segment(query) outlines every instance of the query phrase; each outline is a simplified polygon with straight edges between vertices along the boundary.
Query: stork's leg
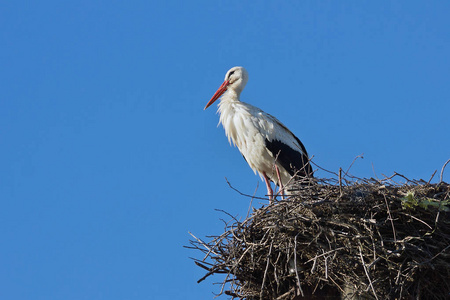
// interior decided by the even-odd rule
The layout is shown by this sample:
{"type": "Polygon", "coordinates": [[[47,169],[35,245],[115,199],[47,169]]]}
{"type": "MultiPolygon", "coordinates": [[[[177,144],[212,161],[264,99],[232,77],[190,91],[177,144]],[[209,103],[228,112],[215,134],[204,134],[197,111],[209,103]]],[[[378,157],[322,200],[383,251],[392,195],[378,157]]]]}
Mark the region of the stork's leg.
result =
{"type": "Polygon", "coordinates": [[[271,204],[273,200],[273,191],[270,184],[270,181],[266,174],[263,171],[263,174],[267,188],[268,196],[269,194],[269,200],[271,204]]]}
{"type": "Polygon", "coordinates": [[[282,198],[284,201],[285,195],[283,184],[281,180],[281,177],[279,169],[277,165],[275,165],[276,174],[277,174],[279,188],[281,192],[282,198]]]}

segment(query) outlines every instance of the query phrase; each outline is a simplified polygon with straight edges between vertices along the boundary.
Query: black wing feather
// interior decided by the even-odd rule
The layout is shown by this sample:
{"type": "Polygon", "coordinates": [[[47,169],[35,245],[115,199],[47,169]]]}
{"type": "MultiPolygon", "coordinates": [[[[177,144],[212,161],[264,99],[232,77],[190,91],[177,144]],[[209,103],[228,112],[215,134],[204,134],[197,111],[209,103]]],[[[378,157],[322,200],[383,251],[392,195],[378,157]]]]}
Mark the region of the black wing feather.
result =
{"type": "Polygon", "coordinates": [[[298,175],[302,176],[306,176],[313,177],[313,173],[309,160],[308,155],[304,146],[301,142],[296,136],[292,134],[292,135],[297,141],[301,148],[301,152],[299,151],[300,149],[294,149],[280,141],[275,139],[271,141],[265,138],[265,144],[267,148],[277,160],[278,163],[292,176],[298,171],[298,175]]]}

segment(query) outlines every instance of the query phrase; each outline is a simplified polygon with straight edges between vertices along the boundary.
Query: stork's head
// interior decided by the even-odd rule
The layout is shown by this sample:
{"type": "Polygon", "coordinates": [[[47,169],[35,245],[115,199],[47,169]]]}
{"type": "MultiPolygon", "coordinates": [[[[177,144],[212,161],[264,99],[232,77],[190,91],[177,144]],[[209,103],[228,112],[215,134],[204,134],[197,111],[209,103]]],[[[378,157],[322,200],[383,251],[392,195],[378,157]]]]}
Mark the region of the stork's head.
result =
{"type": "Polygon", "coordinates": [[[204,109],[208,108],[211,105],[227,90],[234,92],[235,96],[238,98],[240,94],[244,88],[248,80],[248,73],[244,67],[237,66],[232,68],[226,73],[224,82],[222,84],[207,104],[204,109]]]}

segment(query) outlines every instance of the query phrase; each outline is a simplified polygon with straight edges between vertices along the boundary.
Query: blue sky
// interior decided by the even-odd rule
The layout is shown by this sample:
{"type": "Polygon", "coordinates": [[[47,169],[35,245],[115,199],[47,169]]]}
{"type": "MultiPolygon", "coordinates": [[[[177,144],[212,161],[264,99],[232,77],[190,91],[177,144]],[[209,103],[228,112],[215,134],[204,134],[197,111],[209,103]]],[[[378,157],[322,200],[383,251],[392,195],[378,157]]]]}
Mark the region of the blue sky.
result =
{"type": "MultiPolygon", "coordinates": [[[[264,195],[265,186],[245,163],[237,149],[230,147],[215,113],[215,105],[203,112],[204,106],[222,82],[227,69],[237,65],[245,66],[251,76],[241,99],[276,116],[302,140],[316,164],[333,171],[348,167],[357,155],[365,154],[352,168],[351,173],[360,177],[390,175],[395,171],[411,178],[427,179],[450,158],[450,36],[449,1],[360,1],[356,2],[314,1],[88,1],[3,1],[0,7],[0,231],[0,299],[212,299],[219,286],[211,284],[223,278],[211,278],[200,284],[195,283],[204,273],[188,257],[201,255],[182,247],[188,244],[189,230],[199,237],[221,234],[226,216],[214,209],[222,209],[239,217],[245,216],[250,200],[228,188],[225,177],[243,193],[264,195]]],[[[448,169],[443,179],[450,181],[448,169]]],[[[318,171],[317,177],[329,175],[318,171]]]]}

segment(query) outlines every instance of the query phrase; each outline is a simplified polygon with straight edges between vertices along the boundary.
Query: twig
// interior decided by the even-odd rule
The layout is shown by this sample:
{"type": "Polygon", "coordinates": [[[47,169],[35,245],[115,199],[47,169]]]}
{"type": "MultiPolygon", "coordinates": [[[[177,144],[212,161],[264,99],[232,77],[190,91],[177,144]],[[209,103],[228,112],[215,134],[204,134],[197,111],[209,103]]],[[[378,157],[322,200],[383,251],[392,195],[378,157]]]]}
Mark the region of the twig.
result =
{"type": "Polygon", "coordinates": [[[404,212],[398,212],[401,214],[411,217],[411,218],[420,222],[427,226],[429,229],[433,230],[433,228],[428,224],[424,221],[412,215],[408,214],[404,212]]]}
{"type": "Polygon", "coordinates": [[[294,259],[295,269],[296,277],[297,281],[298,289],[299,290],[302,297],[304,297],[304,294],[302,289],[300,280],[297,267],[297,241],[298,233],[295,237],[294,242],[294,259]]]}
{"type": "Polygon", "coordinates": [[[305,262],[305,264],[316,260],[316,259],[321,257],[332,253],[340,250],[345,249],[345,247],[340,247],[335,249],[334,249],[326,252],[319,255],[317,255],[313,258],[308,260],[308,261],[305,262]]]}
{"type": "Polygon", "coordinates": [[[221,209],[213,209],[216,211],[221,212],[227,215],[233,219],[236,223],[241,223],[235,218],[237,217],[235,217],[229,213],[221,209]]]}
{"type": "Polygon", "coordinates": [[[329,278],[333,283],[339,290],[341,293],[342,294],[345,292],[339,284],[330,276],[329,278]]]}
{"type": "Polygon", "coordinates": [[[281,300],[288,297],[294,290],[294,288],[291,288],[290,290],[276,298],[275,300],[281,300]]]}
{"type": "Polygon", "coordinates": [[[332,174],[336,176],[337,178],[338,174],[335,172],[331,171],[324,168],[323,168],[312,161],[312,158],[315,156],[311,156],[310,161],[309,159],[310,163],[311,163],[319,169],[330,174],[332,174]]]}
{"type": "Polygon", "coordinates": [[[375,177],[378,181],[378,178],[375,171],[373,162],[372,164],[372,169],[375,177]]]}
{"type": "Polygon", "coordinates": [[[261,197],[255,197],[251,195],[240,192],[239,190],[233,187],[226,177],[225,178],[225,179],[230,188],[237,192],[238,193],[243,196],[253,198],[251,199],[267,200],[267,198],[261,197]]]}
{"type": "Polygon", "coordinates": [[[229,272],[224,270],[220,270],[214,267],[214,266],[210,268],[207,267],[198,261],[197,260],[193,262],[198,266],[208,271],[208,273],[206,274],[196,282],[199,283],[201,282],[211,275],[216,274],[224,274],[228,273],[229,275],[229,272]]]}
{"type": "Polygon", "coordinates": [[[440,182],[443,182],[443,176],[444,170],[449,162],[450,162],[450,159],[448,159],[442,168],[440,174],[440,182]]]}
{"type": "Polygon", "coordinates": [[[394,224],[393,219],[391,215],[390,209],[388,203],[387,199],[385,194],[383,192],[383,194],[385,201],[387,209],[388,215],[389,215],[389,219],[391,223],[392,228],[394,237],[394,241],[396,241],[396,233],[394,224]]]}
{"type": "Polygon", "coordinates": [[[391,178],[395,176],[398,176],[404,178],[406,180],[408,181],[406,182],[414,182],[405,176],[396,172],[394,172],[394,174],[391,178]]]}
{"type": "Polygon", "coordinates": [[[430,179],[428,180],[427,184],[430,184],[431,181],[435,175],[437,171],[438,170],[435,170],[432,175],[430,179]]]}
{"type": "Polygon", "coordinates": [[[448,245],[448,246],[438,253],[428,260],[420,264],[422,265],[426,264],[430,262],[443,253],[448,249],[450,248],[450,245],[448,245]]]}
{"type": "Polygon", "coordinates": [[[347,176],[348,173],[351,168],[357,159],[359,158],[363,159],[364,157],[363,158],[364,153],[361,154],[355,157],[347,170],[344,175],[344,177],[347,176]]]}
{"type": "Polygon", "coordinates": [[[212,250],[212,249],[207,246],[207,244],[200,239],[198,238],[190,232],[188,231],[189,234],[194,238],[203,246],[210,252],[215,253],[213,254],[218,255],[217,253],[212,250]]]}
{"type": "Polygon", "coordinates": [[[252,206],[252,203],[254,198],[259,186],[259,182],[258,182],[253,195],[250,201],[249,207],[247,212],[246,219],[248,219],[252,206]]]}
{"type": "Polygon", "coordinates": [[[369,281],[370,286],[375,297],[378,300],[378,298],[377,296],[371,280],[367,269],[366,266],[362,253],[362,248],[360,244],[359,249],[359,253],[363,267],[365,273],[369,281]]]}
{"type": "Polygon", "coordinates": [[[270,257],[272,249],[273,243],[270,244],[269,252],[267,256],[267,262],[264,274],[263,281],[261,286],[260,297],[261,300],[264,299],[263,295],[264,289],[266,278],[267,273],[270,261],[270,257]]]}

